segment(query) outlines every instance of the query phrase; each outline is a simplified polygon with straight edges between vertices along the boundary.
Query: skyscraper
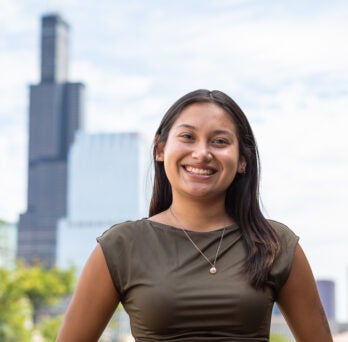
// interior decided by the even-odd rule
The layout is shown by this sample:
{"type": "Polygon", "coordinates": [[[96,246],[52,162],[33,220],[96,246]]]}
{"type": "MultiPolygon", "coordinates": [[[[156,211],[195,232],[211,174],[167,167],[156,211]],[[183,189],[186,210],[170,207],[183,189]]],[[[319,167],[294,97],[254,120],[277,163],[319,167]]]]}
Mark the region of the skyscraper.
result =
{"type": "Polygon", "coordinates": [[[78,132],[69,151],[68,166],[67,216],[59,220],[57,239],[57,265],[63,269],[72,264],[80,271],[85,263],[89,255],[96,244],[96,237],[101,235],[104,231],[114,224],[128,220],[135,220],[147,215],[151,184],[148,173],[150,164],[150,149],[148,143],[143,136],[136,132],[92,133],[78,132]]]}
{"type": "Polygon", "coordinates": [[[38,259],[48,265],[55,265],[57,220],[66,215],[67,167],[67,155],[69,147],[73,140],[76,130],[82,127],[84,106],[84,85],[80,83],[74,83],[68,82],[68,42],[69,26],[58,14],[42,16],[41,39],[41,79],[39,84],[30,86],[29,127],[28,183],[27,204],[27,211],[20,216],[18,231],[18,257],[30,263],[38,259]]]}

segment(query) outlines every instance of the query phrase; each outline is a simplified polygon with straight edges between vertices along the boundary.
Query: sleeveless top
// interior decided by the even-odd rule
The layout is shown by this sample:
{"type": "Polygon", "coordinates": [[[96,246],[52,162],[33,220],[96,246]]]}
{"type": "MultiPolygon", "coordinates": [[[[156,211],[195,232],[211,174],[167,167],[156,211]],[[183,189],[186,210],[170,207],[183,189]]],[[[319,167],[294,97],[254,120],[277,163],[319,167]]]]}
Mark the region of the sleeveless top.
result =
{"type": "MultiPolygon", "coordinates": [[[[174,227],[145,219],[130,221],[112,226],[97,239],[102,249],[111,277],[126,311],[129,314],[132,334],[137,342],[171,341],[176,342],[242,342],[269,341],[270,325],[273,305],[281,288],[288,278],[298,238],[289,228],[275,221],[270,221],[281,240],[281,252],[274,264],[268,278],[268,285],[265,290],[255,290],[249,283],[248,275],[243,269],[246,258],[246,254],[240,229],[236,224],[226,227],[224,236],[216,264],[217,272],[214,276],[209,273],[210,265],[190,242],[182,230],[174,227]]],[[[206,232],[188,231],[189,235],[209,259],[213,261],[221,236],[222,228],[214,231],[206,232]]]]}

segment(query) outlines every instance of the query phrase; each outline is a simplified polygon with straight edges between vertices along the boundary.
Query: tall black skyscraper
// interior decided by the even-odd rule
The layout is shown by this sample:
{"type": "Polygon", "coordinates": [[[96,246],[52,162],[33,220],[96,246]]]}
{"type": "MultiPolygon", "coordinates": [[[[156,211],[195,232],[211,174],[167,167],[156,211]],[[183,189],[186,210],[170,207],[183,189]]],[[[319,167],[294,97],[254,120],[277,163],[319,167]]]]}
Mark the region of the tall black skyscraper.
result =
{"type": "Polygon", "coordinates": [[[42,17],[41,46],[41,80],[39,84],[30,86],[29,131],[28,184],[27,211],[20,216],[18,232],[18,257],[30,263],[38,259],[48,265],[56,264],[56,240],[57,220],[66,215],[67,171],[67,155],[69,147],[74,138],[75,131],[81,127],[83,123],[84,100],[83,102],[84,85],[80,83],[74,83],[68,82],[68,41],[69,27],[59,15],[47,15],[42,17]]]}

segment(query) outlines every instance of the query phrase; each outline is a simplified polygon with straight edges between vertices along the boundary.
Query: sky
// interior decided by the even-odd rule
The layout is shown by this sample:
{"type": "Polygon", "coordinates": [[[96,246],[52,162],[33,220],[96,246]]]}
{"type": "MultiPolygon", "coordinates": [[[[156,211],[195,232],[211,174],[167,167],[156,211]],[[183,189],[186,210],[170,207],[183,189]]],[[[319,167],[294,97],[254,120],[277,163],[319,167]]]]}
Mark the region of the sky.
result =
{"type": "Polygon", "coordinates": [[[199,88],[218,89],[227,93],[239,104],[249,119],[254,131],[260,151],[262,172],[260,193],[266,216],[286,224],[298,235],[317,278],[336,281],[338,318],[348,320],[348,225],[346,221],[346,210],[348,203],[348,136],[346,132],[348,125],[348,5],[346,1],[298,0],[188,0],[182,1],[146,0],[141,1],[129,0],[50,0],[0,0],[0,201],[0,218],[15,222],[26,207],[29,85],[39,83],[40,16],[49,13],[58,13],[70,24],[70,81],[83,82],[86,86],[86,131],[93,132],[140,131],[150,141],[163,114],[176,99],[188,92],[199,88]]]}

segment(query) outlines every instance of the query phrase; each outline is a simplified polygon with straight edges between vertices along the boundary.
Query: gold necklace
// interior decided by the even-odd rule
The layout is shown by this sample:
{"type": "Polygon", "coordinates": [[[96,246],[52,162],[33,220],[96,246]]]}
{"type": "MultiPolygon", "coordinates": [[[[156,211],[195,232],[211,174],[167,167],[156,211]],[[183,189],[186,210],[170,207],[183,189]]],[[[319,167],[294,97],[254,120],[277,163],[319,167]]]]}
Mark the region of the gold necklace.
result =
{"type": "Polygon", "coordinates": [[[180,229],[184,232],[186,236],[199,253],[203,256],[205,260],[209,263],[211,267],[209,271],[210,274],[215,275],[217,272],[216,263],[219,252],[223,239],[226,226],[223,228],[221,236],[217,250],[215,256],[214,260],[212,263],[209,259],[203,252],[196,244],[192,239],[188,233],[186,229],[183,228],[183,226],[178,219],[174,213],[171,207],[169,207],[169,210],[171,214],[177,222],[179,226],[180,229]]]}

